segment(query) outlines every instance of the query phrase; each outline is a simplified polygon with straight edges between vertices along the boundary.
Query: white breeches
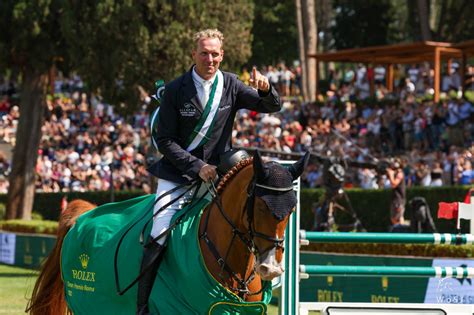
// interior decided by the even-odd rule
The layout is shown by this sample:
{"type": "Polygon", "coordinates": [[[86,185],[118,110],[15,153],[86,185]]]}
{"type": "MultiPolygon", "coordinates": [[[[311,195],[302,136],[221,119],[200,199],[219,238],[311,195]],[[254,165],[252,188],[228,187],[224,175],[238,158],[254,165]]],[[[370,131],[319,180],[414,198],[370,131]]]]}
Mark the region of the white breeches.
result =
{"type": "MultiPolygon", "coordinates": [[[[170,225],[171,220],[175,213],[189,203],[193,199],[195,188],[193,188],[181,198],[164,209],[157,215],[153,218],[153,226],[150,235],[153,239],[158,236],[166,230],[170,225]]],[[[183,187],[170,194],[163,197],[154,205],[154,215],[162,207],[183,193],[189,187],[183,187]]],[[[162,179],[158,179],[158,182],[156,194],[156,198],[179,185],[180,184],[162,179]]],[[[196,196],[197,199],[207,192],[206,186],[203,182],[199,191],[196,196]]],[[[162,245],[165,243],[168,233],[156,241],[162,245]]]]}

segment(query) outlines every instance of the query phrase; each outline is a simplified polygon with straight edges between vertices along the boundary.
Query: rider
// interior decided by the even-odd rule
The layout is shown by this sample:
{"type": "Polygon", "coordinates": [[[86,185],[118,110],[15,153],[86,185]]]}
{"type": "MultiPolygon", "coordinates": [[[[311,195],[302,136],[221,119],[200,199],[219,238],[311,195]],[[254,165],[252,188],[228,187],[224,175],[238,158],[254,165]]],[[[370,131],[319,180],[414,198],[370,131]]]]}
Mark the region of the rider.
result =
{"type": "MultiPolygon", "coordinates": [[[[195,34],[192,55],[194,63],[190,70],[166,85],[157,117],[152,123],[152,137],[163,157],[149,168],[150,173],[158,177],[157,198],[166,192],[192,179],[212,180],[217,176],[216,167],[222,154],[231,149],[232,128],[237,110],[244,108],[259,112],[278,112],[281,108],[280,98],[275,88],[270,85],[266,77],[253,68],[249,87],[240,81],[235,74],[220,71],[219,67],[224,55],[223,45],[224,35],[216,29],[206,29],[195,34]]],[[[150,242],[145,246],[141,268],[154,264],[140,279],[138,288],[137,313],[142,314],[148,312],[148,300],[162,255],[167,237],[166,235],[154,242],[150,242]]],[[[154,218],[150,237],[155,238],[166,231],[174,214],[193,198],[194,191],[190,190],[180,199],[163,210],[154,218]]],[[[185,191],[185,186],[159,200],[154,207],[154,213],[185,191]]]]}

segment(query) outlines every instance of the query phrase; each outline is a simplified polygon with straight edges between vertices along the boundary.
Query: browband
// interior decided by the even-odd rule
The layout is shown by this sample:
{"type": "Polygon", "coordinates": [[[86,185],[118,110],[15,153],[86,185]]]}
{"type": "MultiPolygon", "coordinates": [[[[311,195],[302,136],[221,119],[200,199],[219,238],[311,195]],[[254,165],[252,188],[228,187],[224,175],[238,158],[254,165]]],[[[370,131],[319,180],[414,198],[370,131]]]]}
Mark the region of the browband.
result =
{"type": "Polygon", "coordinates": [[[274,187],[260,184],[256,183],[255,186],[269,190],[276,191],[284,192],[288,191],[292,191],[294,188],[293,186],[280,188],[278,187],[274,187]]]}

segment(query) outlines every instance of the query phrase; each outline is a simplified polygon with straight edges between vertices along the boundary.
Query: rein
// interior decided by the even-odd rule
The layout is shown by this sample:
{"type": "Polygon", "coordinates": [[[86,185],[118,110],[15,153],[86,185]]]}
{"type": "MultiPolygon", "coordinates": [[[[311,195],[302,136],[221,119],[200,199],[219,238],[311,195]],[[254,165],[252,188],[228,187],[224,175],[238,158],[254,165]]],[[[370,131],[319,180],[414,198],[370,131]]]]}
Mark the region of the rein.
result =
{"type": "MultiPolygon", "coordinates": [[[[165,197],[182,188],[187,188],[184,192],[164,205],[154,213],[152,217],[145,224],[140,234],[139,241],[145,247],[149,246],[150,243],[155,241],[171,231],[172,228],[176,225],[178,220],[158,236],[148,241],[148,243],[144,245],[144,232],[147,226],[157,214],[181,198],[187,193],[194,188],[196,188],[196,193],[199,189],[200,183],[196,180],[192,180],[179,185],[156,198],[149,211],[153,211],[154,207],[158,201],[165,197]]],[[[121,289],[119,277],[118,260],[118,254],[123,240],[130,231],[135,226],[148,215],[148,211],[144,211],[143,215],[139,218],[123,233],[118,242],[114,256],[114,271],[117,295],[123,295],[140,280],[145,273],[152,267],[153,263],[151,263],[147,266],[145,266],[135,279],[131,282],[123,289],[121,289]]],[[[197,196],[195,192],[194,197],[197,196]]]]}
{"type": "Polygon", "coordinates": [[[251,292],[248,287],[250,283],[254,280],[256,273],[256,258],[275,248],[280,248],[284,250],[283,243],[284,239],[271,236],[258,232],[254,228],[254,223],[255,186],[256,187],[272,191],[284,192],[293,190],[293,186],[283,188],[257,184],[254,175],[247,188],[247,198],[245,207],[247,212],[247,216],[249,227],[248,231],[243,231],[239,230],[226,213],[223,207],[221,197],[217,192],[213,182],[207,187],[213,198],[205,219],[204,231],[198,236],[204,240],[217,262],[221,269],[220,277],[222,281],[226,280],[222,275],[224,270],[228,273],[230,277],[238,283],[238,288],[230,287],[230,289],[238,293],[239,297],[243,299],[244,295],[251,296],[260,294],[264,288],[263,287],[259,290],[255,292],[251,292]],[[232,227],[232,238],[224,256],[220,255],[214,243],[209,239],[207,231],[210,215],[212,208],[212,204],[215,204],[226,221],[232,227]],[[247,248],[248,256],[253,255],[254,261],[252,271],[248,278],[245,280],[245,272],[243,279],[228,265],[227,260],[229,253],[237,236],[247,248]],[[274,243],[263,251],[259,249],[254,240],[256,237],[274,243]]]}

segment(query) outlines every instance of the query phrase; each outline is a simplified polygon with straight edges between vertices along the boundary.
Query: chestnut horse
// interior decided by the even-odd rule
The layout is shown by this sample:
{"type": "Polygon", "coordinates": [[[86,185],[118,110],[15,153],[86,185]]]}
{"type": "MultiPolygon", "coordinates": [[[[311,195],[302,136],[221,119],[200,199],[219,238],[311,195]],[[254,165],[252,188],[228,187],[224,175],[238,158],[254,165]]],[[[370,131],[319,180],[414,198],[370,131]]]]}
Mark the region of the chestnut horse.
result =
{"type": "MultiPolygon", "coordinates": [[[[166,288],[182,285],[185,287],[172,291],[168,296],[182,295],[184,299],[194,296],[194,300],[185,300],[185,305],[188,309],[176,306],[175,312],[192,314],[199,313],[219,314],[240,312],[233,308],[240,302],[244,306],[261,306],[269,302],[271,295],[271,285],[268,281],[282,274],[282,264],[284,233],[289,217],[297,204],[292,182],[301,175],[309,158],[309,153],[292,165],[286,168],[275,162],[263,162],[258,151],[253,158],[242,160],[223,177],[215,190],[210,189],[214,199],[204,209],[193,215],[198,225],[196,229],[198,234],[191,237],[204,265],[203,270],[209,281],[200,279],[198,283],[192,283],[192,277],[197,269],[189,266],[190,273],[180,277],[179,273],[187,273],[186,268],[171,276],[171,282],[163,286],[161,273],[165,273],[168,257],[188,259],[187,263],[192,263],[186,255],[187,249],[178,253],[173,245],[182,243],[183,235],[176,231],[177,225],[169,237],[168,248],[160,268],[149,302],[152,313],[158,312],[164,314],[169,313],[173,306],[160,296],[166,288]],[[200,292],[203,282],[210,283],[212,294],[200,292]],[[226,307],[220,308],[229,297],[232,301],[226,307]],[[205,301],[210,295],[215,299],[212,303],[205,301]]],[[[35,315],[53,315],[71,313],[100,314],[96,307],[99,303],[93,300],[91,295],[83,295],[92,299],[86,302],[82,301],[80,307],[71,302],[75,297],[64,285],[63,279],[65,270],[71,266],[60,265],[61,255],[71,244],[66,235],[72,227],[76,229],[80,222],[74,226],[79,216],[94,208],[92,204],[79,200],[70,203],[60,217],[57,242],[52,252],[45,262],[35,285],[27,311],[35,315]]],[[[128,293],[120,297],[114,292],[110,292],[111,300],[102,297],[100,301],[107,307],[115,303],[116,299],[122,299],[119,304],[127,306],[127,312],[123,306],[113,313],[131,313],[135,309],[136,285],[128,293]]],[[[129,249],[130,261],[137,261],[136,269],[127,271],[136,275],[141,257],[132,257],[133,250],[129,249]]],[[[266,305],[262,308],[254,308],[260,315],[266,311],[266,305]]],[[[137,240],[133,247],[142,247],[137,240]]],[[[176,261],[170,260],[167,264],[172,266],[176,261]]],[[[100,207],[90,213],[98,212],[100,207]]]]}

